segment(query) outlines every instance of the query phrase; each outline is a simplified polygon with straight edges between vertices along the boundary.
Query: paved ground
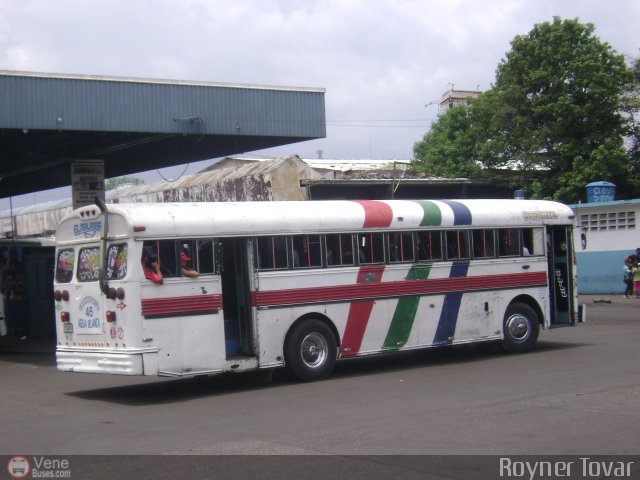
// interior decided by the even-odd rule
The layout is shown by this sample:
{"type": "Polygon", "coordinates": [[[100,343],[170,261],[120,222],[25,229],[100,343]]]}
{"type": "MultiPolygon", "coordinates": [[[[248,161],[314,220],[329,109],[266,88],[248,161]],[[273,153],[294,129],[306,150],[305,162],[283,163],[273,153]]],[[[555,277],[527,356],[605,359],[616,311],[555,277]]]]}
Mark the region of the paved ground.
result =
{"type": "Polygon", "coordinates": [[[583,297],[588,306],[589,323],[576,327],[541,333],[538,347],[531,354],[503,355],[494,344],[436,350],[341,363],[329,380],[307,384],[293,383],[278,375],[269,385],[245,375],[182,380],[57,373],[49,345],[30,341],[0,345],[0,454],[285,454],[499,454],[636,454],[640,452],[640,300],[627,300],[610,295],[611,303],[593,303],[601,297],[583,297]]]}

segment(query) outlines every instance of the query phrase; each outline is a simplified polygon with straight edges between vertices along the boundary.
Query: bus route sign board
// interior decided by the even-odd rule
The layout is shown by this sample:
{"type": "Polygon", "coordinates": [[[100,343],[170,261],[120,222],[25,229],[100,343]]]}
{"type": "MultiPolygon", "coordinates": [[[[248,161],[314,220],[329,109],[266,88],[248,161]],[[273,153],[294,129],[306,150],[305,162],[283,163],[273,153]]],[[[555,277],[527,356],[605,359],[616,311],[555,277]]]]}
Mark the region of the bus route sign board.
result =
{"type": "Polygon", "coordinates": [[[105,198],[104,185],[104,160],[85,159],[81,160],[76,160],[71,163],[71,174],[72,188],[73,210],[83,206],[95,203],[95,198],[98,197],[104,202],[105,198]]]}

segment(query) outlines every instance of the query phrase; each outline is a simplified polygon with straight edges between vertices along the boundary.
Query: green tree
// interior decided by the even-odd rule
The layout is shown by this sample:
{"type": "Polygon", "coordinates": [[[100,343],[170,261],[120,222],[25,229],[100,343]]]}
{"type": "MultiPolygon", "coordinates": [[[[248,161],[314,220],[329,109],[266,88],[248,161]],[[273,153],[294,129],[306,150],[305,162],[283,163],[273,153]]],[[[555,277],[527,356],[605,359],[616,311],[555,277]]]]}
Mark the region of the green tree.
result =
{"type": "Polygon", "coordinates": [[[124,176],[122,177],[118,177],[109,179],[106,181],[105,190],[107,191],[123,186],[137,185],[144,184],[144,180],[137,177],[124,176]]]}
{"type": "Polygon", "coordinates": [[[416,170],[429,176],[450,177],[468,177],[477,178],[482,175],[482,167],[475,157],[470,115],[472,110],[462,105],[447,110],[438,120],[432,124],[432,128],[422,141],[414,144],[414,158],[420,158],[421,162],[415,165],[416,170]]]}
{"type": "Polygon", "coordinates": [[[623,109],[628,118],[628,123],[629,129],[628,133],[629,143],[628,141],[629,149],[628,153],[632,163],[630,171],[632,173],[631,177],[632,181],[635,180],[634,189],[638,193],[640,190],[640,120],[639,116],[640,110],[640,57],[632,59],[630,68],[632,72],[633,78],[632,84],[623,99],[623,109]]]}
{"type": "MultiPolygon", "coordinates": [[[[584,197],[584,185],[595,180],[607,180],[617,184],[622,195],[633,193],[633,179],[629,179],[630,159],[625,151],[623,139],[628,125],[628,118],[622,112],[623,93],[628,90],[632,76],[623,57],[593,34],[595,26],[556,17],[553,21],[536,25],[527,35],[515,37],[505,58],[497,67],[495,84],[491,89],[464,107],[467,123],[452,126],[464,129],[460,135],[471,140],[474,144],[456,152],[464,158],[459,169],[447,168],[455,173],[465,172],[469,161],[482,166],[477,177],[505,183],[514,188],[525,188],[530,196],[551,198],[567,201],[576,201],[584,197]]],[[[431,144],[453,134],[436,135],[429,132],[414,148],[416,170],[438,162],[435,158],[424,159],[422,153],[434,151],[431,144]]],[[[446,119],[448,112],[433,125],[444,130],[453,125],[446,119]]],[[[445,163],[456,162],[448,158],[445,163]]]]}

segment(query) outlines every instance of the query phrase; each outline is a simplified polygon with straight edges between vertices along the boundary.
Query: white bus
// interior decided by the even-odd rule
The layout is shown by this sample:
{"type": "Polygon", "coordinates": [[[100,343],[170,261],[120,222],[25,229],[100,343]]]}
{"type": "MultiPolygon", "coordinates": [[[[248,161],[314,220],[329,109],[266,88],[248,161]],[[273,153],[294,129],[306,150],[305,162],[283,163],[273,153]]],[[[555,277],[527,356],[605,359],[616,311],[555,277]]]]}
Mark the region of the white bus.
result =
{"type": "Polygon", "coordinates": [[[286,367],[294,377],[304,381],[326,378],[338,360],[395,351],[498,340],[507,352],[527,351],[535,344],[540,329],[574,325],[583,316],[577,303],[572,231],[574,216],[570,208],[555,202],[519,200],[337,201],[149,204],[103,204],[79,208],[62,220],[56,234],[55,304],[57,331],[57,368],[64,371],[136,375],[190,376],[286,367]],[[158,262],[163,278],[161,285],[147,279],[140,262],[143,254],[158,262]],[[185,269],[198,271],[198,276],[188,275],[185,269]]]}

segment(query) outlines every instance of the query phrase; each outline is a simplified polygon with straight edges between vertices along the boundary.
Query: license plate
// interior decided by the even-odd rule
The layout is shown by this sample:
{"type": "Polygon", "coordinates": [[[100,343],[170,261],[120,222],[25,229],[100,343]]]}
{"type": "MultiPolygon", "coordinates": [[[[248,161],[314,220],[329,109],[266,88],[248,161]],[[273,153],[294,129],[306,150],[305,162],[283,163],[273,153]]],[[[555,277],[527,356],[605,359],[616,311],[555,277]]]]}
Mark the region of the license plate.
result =
{"type": "Polygon", "coordinates": [[[73,324],[66,322],[63,326],[63,331],[65,334],[69,334],[73,333],[73,324]]]}

